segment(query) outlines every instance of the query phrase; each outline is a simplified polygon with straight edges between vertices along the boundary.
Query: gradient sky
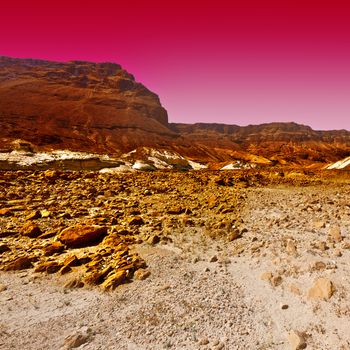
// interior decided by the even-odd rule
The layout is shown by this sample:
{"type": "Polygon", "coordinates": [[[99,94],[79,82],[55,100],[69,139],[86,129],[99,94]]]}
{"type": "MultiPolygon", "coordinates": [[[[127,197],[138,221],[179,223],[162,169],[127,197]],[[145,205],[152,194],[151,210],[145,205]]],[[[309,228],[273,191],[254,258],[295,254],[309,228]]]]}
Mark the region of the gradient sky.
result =
{"type": "Polygon", "coordinates": [[[350,1],[278,0],[265,0],[167,1],[149,0],[117,1],[18,0],[2,2],[0,9],[0,55],[49,59],[63,61],[75,59],[95,61],[109,61],[118,63],[135,75],[136,79],[158,94],[162,103],[168,111],[170,121],[183,122],[220,122],[243,125],[275,121],[293,121],[309,125],[316,129],[350,129],[350,1]]]}

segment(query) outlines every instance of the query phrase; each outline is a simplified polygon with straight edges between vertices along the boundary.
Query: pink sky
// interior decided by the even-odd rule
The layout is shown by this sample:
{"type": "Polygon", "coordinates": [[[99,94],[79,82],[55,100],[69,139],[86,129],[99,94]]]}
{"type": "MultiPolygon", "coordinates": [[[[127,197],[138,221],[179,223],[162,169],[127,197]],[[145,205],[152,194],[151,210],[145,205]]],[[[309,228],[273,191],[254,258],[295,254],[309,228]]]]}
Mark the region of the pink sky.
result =
{"type": "Polygon", "coordinates": [[[278,0],[262,0],[171,1],[167,2],[158,0],[140,1],[67,1],[20,0],[1,4],[0,21],[0,55],[61,60],[77,59],[95,61],[110,61],[119,63],[149,88],[159,95],[162,103],[168,111],[170,122],[219,122],[242,125],[276,121],[293,121],[309,125],[316,129],[350,129],[350,1],[278,0]]]}

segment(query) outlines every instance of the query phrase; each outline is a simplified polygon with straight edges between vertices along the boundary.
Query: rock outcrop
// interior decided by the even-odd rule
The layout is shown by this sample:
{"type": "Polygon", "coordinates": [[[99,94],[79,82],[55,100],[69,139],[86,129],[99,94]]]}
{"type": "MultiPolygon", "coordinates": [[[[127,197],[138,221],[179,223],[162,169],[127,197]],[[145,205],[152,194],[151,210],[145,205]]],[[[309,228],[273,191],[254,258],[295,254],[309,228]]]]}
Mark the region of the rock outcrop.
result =
{"type": "Polygon", "coordinates": [[[77,61],[64,63],[27,59],[15,59],[0,56],[0,148],[9,148],[14,140],[21,139],[27,141],[42,149],[66,149],[99,153],[118,153],[130,150],[140,145],[156,145],[165,139],[175,137],[168,127],[167,111],[161,106],[158,96],[136,81],[133,76],[121,68],[119,64],[105,63],[93,63],[77,61]]]}

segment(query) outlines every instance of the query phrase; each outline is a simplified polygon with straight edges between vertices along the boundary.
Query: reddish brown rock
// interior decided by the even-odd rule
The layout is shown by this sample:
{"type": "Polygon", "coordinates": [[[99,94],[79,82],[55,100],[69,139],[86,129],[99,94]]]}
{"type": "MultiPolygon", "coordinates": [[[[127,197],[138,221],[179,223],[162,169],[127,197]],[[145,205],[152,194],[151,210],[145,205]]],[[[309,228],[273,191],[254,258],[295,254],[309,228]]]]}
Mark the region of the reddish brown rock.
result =
{"type": "Polygon", "coordinates": [[[103,289],[109,291],[113,290],[119,285],[123,284],[126,280],[127,276],[126,271],[122,270],[121,271],[117,271],[117,272],[109,276],[101,285],[103,289]]]}
{"type": "Polygon", "coordinates": [[[57,239],[67,246],[69,248],[78,248],[97,244],[102,241],[102,239],[106,236],[107,232],[107,227],[97,226],[91,226],[78,225],[70,227],[65,229],[58,235],[57,239]]]}
{"type": "Polygon", "coordinates": [[[144,219],[143,221],[142,217],[138,216],[136,216],[128,218],[128,221],[129,225],[134,226],[140,226],[144,224],[144,219]]]}
{"type": "Polygon", "coordinates": [[[26,220],[35,220],[40,218],[41,216],[41,215],[40,211],[33,211],[27,215],[25,219],[26,220]]]}
{"type": "Polygon", "coordinates": [[[11,249],[7,246],[9,245],[4,244],[0,244],[0,254],[5,253],[3,252],[11,251],[11,249]]]}
{"type": "Polygon", "coordinates": [[[4,208],[0,209],[0,216],[9,216],[13,215],[13,213],[11,209],[7,208],[4,208]]]}
{"type": "Polygon", "coordinates": [[[52,274],[58,272],[61,268],[62,266],[63,265],[55,261],[46,261],[48,262],[43,262],[38,265],[35,269],[34,272],[45,272],[49,274],[52,274]]]}
{"type": "MultiPolygon", "coordinates": [[[[61,63],[36,60],[14,59],[0,56],[0,111],[1,115],[0,126],[0,148],[17,139],[27,140],[36,147],[55,149],[66,149],[105,153],[113,153],[117,150],[128,151],[142,145],[154,146],[166,140],[170,141],[175,133],[168,128],[167,111],[161,106],[158,96],[139,83],[118,64],[108,63],[73,62],[61,63]],[[9,85],[8,74],[14,77],[9,85]]],[[[56,180],[56,173],[46,173],[46,179],[56,180]]]]}
{"type": "Polygon", "coordinates": [[[6,265],[4,269],[6,271],[11,271],[28,269],[33,267],[32,261],[36,259],[34,259],[30,257],[18,257],[18,258],[11,262],[6,265]]]}
{"type": "Polygon", "coordinates": [[[21,234],[24,236],[30,237],[31,238],[35,238],[41,235],[42,233],[42,232],[39,226],[31,222],[26,222],[28,223],[24,224],[21,230],[21,234]]]}
{"type": "Polygon", "coordinates": [[[44,247],[43,250],[45,256],[50,256],[56,253],[61,253],[65,248],[65,247],[62,243],[58,242],[54,242],[44,247]]]}

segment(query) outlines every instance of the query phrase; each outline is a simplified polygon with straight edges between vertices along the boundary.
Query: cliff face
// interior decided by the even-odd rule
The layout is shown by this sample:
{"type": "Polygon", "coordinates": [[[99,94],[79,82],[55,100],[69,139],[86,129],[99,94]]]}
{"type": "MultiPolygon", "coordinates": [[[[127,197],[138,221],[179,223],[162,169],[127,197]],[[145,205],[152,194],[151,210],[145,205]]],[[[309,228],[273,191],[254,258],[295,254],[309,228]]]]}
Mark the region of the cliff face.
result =
{"type": "Polygon", "coordinates": [[[238,160],[263,164],[274,164],[309,165],[335,162],[350,155],[350,132],[345,130],[335,131],[316,131],[307,126],[290,123],[272,123],[242,127],[235,125],[213,124],[169,124],[166,110],[161,106],[158,96],[136,81],[133,76],[121,68],[119,64],[105,63],[94,63],[77,61],[64,63],[27,59],[16,59],[0,56],[0,150],[23,149],[27,148],[46,151],[67,149],[73,151],[80,151],[118,156],[140,147],[174,151],[185,157],[201,162],[223,163],[238,160]]]}
{"type": "Polygon", "coordinates": [[[45,149],[59,149],[66,148],[77,150],[114,153],[142,145],[155,146],[165,138],[174,136],[168,128],[167,112],[161,105],[158,97],[141,84],[136,82],[133,76],[116,64],[79,62],[60,63],[27,59],[16,59],[0,57],[0,146],[4,148],[14,139],[23,139],[45,149]]]}
{"type": "Polygon", "coordinates": [[[322,162],[326,163],[338,160],[347,156],[350,154],[350,131],[344,130],[316,131],[308,126],[292,123],[270,123],[258,125],[250,125],[243,127],[235,125],[213,124],[197,123],[199,124],[178,124],[174,123],[169,126],[175,131],[187,138],[191,138],[196,144],[200,144],[221,149],[220,154],[237,154],[243,151],[248,154],[258,155],[280,163],[305,164],[315,162],[322,162]]]}

